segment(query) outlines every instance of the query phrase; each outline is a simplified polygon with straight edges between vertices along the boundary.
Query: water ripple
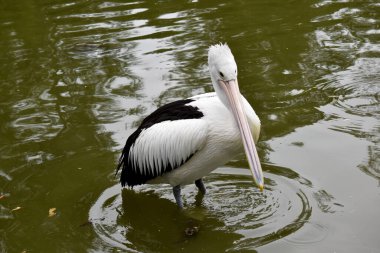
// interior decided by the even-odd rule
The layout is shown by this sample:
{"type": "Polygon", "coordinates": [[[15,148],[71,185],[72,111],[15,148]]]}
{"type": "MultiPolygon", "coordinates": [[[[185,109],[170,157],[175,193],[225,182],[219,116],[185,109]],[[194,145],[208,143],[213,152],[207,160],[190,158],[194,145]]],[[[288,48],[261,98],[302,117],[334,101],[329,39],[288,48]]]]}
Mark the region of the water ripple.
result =
{"type": "Polygon", "coordinates": [[[314,33],[318,46],[314,48],[320,53],[316,56],[318,60],[318,68],[327,70],[317,87],[329,93],[332,99],[331,103],[320,108],[329,124],[331,129],[352,135],[361,139],[369,140],[368,157],[359,167],[365,173],[375,178],[380,179],[379,158],[379,151],[378,147],[380,142],[379,134],[380,104],[379,98],[380,90],[380,57],[380,44],[378,38],[378,20],[374,14],[379,5],[370,2],[359,5],[351,1],[347,1],[348,4],[342,5],[343,1],[322,1],[313,7],[320,8],[330,5],[339,9],[332,13],[313,18],[311,22],[325,22],[322,28],[318,28],[314,33]]]}
{"type": "MultiPolygon", "coordinates": [[[[89,211],[89,217],[98,236],[107,244],[121,249],[140,252],[153,251],[158,247],[166,251],[173,252],[179,247],[183,249],[190,248],[196,249],[198,245],[206,246],[201,240],[221,240],[217,236],[220,231],[229,236],[227,240],[223,242],[224,250],[235,251],[250,250],[277,240],[289,237],[288,242],[296,244],[308,244],[317,242],[324,239],[328,233],[328,229],[317,223],[310,223],[312,208],[307,187],[301,185],[295,186],[294,181],[275,174],[266,173],[266,188],[263,193],[254,187],[247,170],[232,168],[222,168],[208,177],[206,183],[208,192],[206,196],[202,199],[192,185],[184,187],[182,194],[185,206],[184,212],[178,210],[173,199],[171,187],[160,185],[148,185],[136,187],[132,190],[123,190],[120,194],[120,187],[117,185],[105,190],[89,211]],[[197,228],[202,236],[188,238],[184,232],[189,226],[197,228]],[[295,233],[305,226],[305,233],[295,233]],[[234,175],[227,174],[234,170],[234,175]],[[158,210],[165,210],[164,214],[158,210]]],[[[333,197],[322,191],[319,195],[328,206],[333,197]]],[[[208,242],[214,247],[218,243],[208,242]]]]}
{"type": "Polygon", "coordinates": [[[52,97],[46,90],[41,93],[40,99],[26,99],[16,102],[12,107],[13,112],[11,116],[15,119],[10,123],[10,127],[14,132],[15,138],[23,142],[34,141],[42,141],[54,138],[63,129],[63,125],[60,117],[55,110],[55,103],[50,103],[56,99],[52,97]],[[41,109],[41,103],[44,103],[44,109],[41,109]]]}

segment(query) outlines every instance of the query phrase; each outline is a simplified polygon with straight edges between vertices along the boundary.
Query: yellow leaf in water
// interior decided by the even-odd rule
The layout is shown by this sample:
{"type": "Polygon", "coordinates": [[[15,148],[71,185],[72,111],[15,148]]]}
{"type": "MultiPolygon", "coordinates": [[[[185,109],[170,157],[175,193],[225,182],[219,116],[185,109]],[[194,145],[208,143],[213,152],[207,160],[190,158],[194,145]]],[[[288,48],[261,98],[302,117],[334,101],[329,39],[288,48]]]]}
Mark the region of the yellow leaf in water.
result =
{"type": "Polygon", "coordinates": [[[56,208],[51,208],[49,209],[49,213],[48,217],[52,217],[56,215],[56,208]]]}
{"type": "Polygon", "coordinates": [[[11,212],[19,210],[23,207],[17,206],[19,207],[16,207],[10,211],[13,211],[11,212]]]}

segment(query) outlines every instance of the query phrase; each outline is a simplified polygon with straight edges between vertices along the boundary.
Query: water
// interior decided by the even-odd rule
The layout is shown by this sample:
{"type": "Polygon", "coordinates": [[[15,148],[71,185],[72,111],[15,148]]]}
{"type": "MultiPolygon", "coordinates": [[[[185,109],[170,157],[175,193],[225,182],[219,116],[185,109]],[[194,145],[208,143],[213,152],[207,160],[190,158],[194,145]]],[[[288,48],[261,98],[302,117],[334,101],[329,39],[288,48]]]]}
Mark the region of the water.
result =
{"type": "Polygon", "coordinates": [[[189,1],[148,1],[120,2],[43,0],[39,1],[6,1],[0,4],[0,252],[200,252],[379,252],[380,204],[380,34],[379,21],[380,5],[375,1],[189,1]],[[259,150],[265,175],[266,189],[262,194],[254,187],[243,155],[204,179],[209,193],[201,200],[192,185],[184,187],[185,211],[177,211],[169,186],[144,186],[122,191],[114,175],[115,163],[127,137],[148,113],[165,103],[212,90],[207,69],[207,46],[222,41],[228,42],[237,60],[241,90],[263,121],[259,150]],[[185,235],[189,228],[196,229],[193,236],[185,235]],[[50,208],[56,208],[56,213],[49,218],[50,208]]]}

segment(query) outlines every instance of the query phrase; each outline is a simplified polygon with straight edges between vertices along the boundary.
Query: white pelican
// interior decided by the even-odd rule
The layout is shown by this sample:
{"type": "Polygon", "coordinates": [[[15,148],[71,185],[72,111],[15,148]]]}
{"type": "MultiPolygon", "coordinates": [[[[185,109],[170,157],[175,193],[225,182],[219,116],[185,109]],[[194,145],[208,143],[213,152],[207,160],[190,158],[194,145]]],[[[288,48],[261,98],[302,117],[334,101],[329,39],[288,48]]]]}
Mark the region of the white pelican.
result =
{"type": "Polygon", "coordinates": [[[139,127],[127,140],[118,164],[117,171],[122,168],[120,180],[122,186],[132,186],[148,183],[167,183],[173,187],[173,192],[177,205],[182,209],[181,186],[195,182],[201,194],[205,194],[206,190],[202,178],[218,167],[226,163],[244,150],[255,182],[262,192],[264,186],[263,175],[255,144],[258,139],[260,131],[260,120],[248,102],[240,93],[237,78],[237,66],[233,56],[227,44],[218,44],[210,47],[208,53],[208,64],[212,82],[215,92],[200,95],[177,101],[164,105],[145,118],[139,127]]]}

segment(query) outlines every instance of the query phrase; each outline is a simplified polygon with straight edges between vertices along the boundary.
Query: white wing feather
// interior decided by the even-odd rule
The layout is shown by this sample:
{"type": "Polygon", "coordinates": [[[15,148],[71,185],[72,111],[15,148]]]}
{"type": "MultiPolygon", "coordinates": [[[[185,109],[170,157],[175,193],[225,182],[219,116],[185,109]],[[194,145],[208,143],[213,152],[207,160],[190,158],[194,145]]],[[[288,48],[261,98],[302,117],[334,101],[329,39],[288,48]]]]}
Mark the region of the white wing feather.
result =
{"type": "Polygon", "coordinates": [[[164,121],[156,124],[142,131],[129,151],[129,158],[135,169],[139,169],[141,174],[145,175],[149,172],[157,175],[161,175],[165,172],[165,168],[169,166],[174,169],[182,164],[192,155],[203,147],[207,138],[207,123],[201,119],[185,119],[187,120],[164,121]]]}

